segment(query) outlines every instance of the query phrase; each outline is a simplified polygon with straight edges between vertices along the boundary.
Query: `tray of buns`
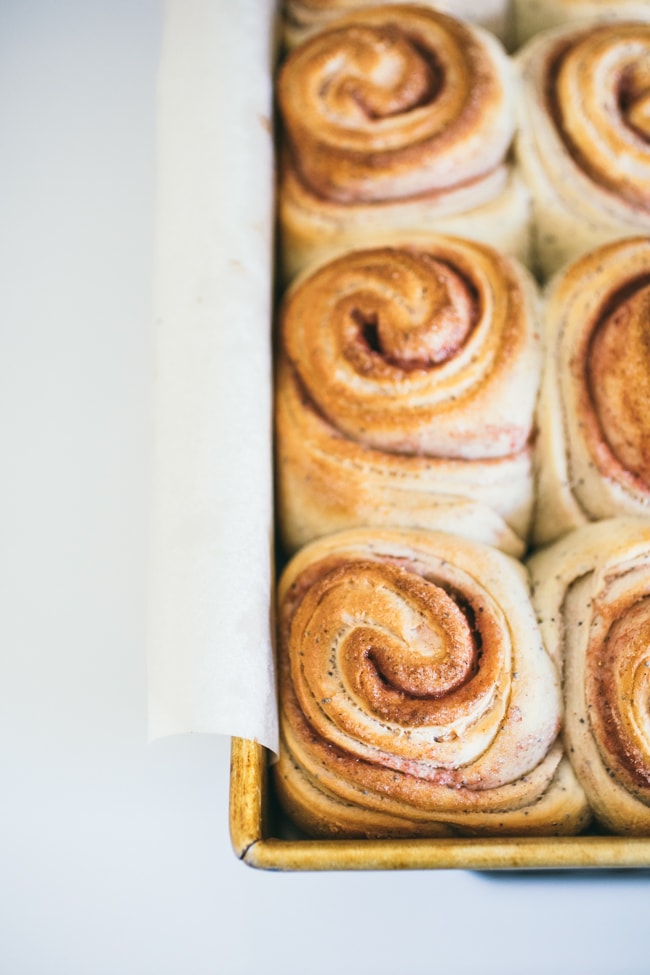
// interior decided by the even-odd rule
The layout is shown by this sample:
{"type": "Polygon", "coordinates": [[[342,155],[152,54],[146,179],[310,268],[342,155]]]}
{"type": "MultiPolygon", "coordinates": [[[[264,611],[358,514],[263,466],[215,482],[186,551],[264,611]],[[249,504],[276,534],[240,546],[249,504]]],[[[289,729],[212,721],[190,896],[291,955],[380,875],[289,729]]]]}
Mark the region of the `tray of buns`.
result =
{"type": "Polygon", "coordinates": [[[256,742],[232,739],[231,834],[236,853],[250,865],[272,869],[488,869],[650,866],[650,13],[646,4],[573,0],[381,5],[359,0],[288,0],[282,11],[283,48],[275,79],[278,249],[274,363],[277,566],[277,660],[281,742],[276,762],[256,742]]]}

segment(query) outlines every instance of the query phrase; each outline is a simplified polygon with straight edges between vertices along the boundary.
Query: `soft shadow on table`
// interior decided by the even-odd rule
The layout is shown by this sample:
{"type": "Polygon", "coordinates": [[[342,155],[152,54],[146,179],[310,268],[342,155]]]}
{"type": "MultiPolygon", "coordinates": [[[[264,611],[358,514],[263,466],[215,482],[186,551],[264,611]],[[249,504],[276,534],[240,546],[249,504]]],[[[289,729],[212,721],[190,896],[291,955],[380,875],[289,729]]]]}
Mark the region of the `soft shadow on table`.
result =
{"type": "Polygon", "coordinates": [[[581,883],[597,881],[606,881],[611,883],[647,882],[650,878],[650,869],[620,868],[605,869],[585,868],[581,869],[555,870],[516,870],[471,871],[479,878],[490,882],[507,883],[512,881],[538,883],[546,881],[555,882],[560,879],[565,883],[581,883]]]}

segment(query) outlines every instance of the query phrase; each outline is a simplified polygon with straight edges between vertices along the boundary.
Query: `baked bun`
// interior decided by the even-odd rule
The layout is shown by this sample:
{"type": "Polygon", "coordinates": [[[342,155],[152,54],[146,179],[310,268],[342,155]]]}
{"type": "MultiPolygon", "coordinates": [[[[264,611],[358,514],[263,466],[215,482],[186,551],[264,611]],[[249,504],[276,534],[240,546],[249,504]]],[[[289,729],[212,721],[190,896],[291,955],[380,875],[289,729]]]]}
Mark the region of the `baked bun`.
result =
{"type": "Polygon", "coordinates": [[[650,94],[650,23],[619,23],[548,32],[532,40],[516,57],[522,76],[521,93],[520,130],[517,141],[517,154],[521,170],[533,196],[534,248],[537,267],[546,276],[597,246],[619,238],[650,232],[650,114],[647,107],[650,94]]]}
{"type": "Polygon", "coordinates": [[[464,510],[462,532],[521,555],[532,514],[533,491],[531,434],[541,366],[535,287],[528,273],[515,261],[484,245],[452,238],[428,236],[383,248],[353,251],[302,276],[287,293],[279,314],[280,340],[276,386],[276,427],[278,506],[281,537],[289,552],[320,535],[356,525],[441,528],[455,498],[464,510]]]}
{"type": "Polygon", "coordinates": [[[623,518],[604,521],[578,529],[530,560],[535,603],[545,644],[564,664],[565,728],[564,734],[567,753],[598,820],[614,833],[650,835],[650,547],[650,522],[623,518]]]}
{"type": "Polygon", "coordinates": [[[586,522],[624,514],[650,516],[650,238],[634,238],[610,243],[584,256],[558,276],[547,291],[544,314],[546,358],[538,409],[536,452],[537,494],[533,536],[536,542],[545,543],[586,522]]]}
{"type": "Polygon", "coordinates": [[[277,89],[285,146],[280,158],[279,211],[281,253],[285,280],[312,261],[326,259],[351,248],[381,242],[386,234],[432,231],[483,240],[525,259],[528,253],[528,193],[512,172],[508,154],[514,132],[515,110],[511,64],[499,42],[488,33],[432,10],[405,4],[368,9],[337,22],[335,26],[312,37],[290,54],[279,74],[277,89]]]}
{"type": "Polygon", "coordinates": [[[522,566],[496,550],[441,533],[365,530],[331,536],[303,549],[287,567],[279,585],[279,665],[281,750],[274,772],[279,798],[290,816],[309,834],[360,837],[408,836],[560,834],[577,832],[588,820],[587,806],[558,740],[562,709],[558,675],[541,642],[522,566]]]}

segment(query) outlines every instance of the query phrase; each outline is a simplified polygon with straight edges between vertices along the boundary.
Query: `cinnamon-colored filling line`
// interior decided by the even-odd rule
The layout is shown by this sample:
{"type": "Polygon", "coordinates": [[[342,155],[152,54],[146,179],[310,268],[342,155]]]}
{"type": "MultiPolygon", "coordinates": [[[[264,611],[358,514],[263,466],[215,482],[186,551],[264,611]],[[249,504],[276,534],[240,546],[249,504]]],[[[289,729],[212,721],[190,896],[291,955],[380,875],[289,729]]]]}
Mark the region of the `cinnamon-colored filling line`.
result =
{"type": "Polygon", "coordinates": [[[650,596],[636,603],[613,623],[602,645],[590,646],[587,653],[586,690],[589,718],[595,731],[597,741],[609,772],[615,778],[642,794],[639,798],[650,804],[650,741],[648,737],[648,698],[650,694],[650,596]]]}
{"type": "MultiPolygon", "coordinates": [[[[395,25],[389,23],[384,26],[378,26],[364,32],[369,35],[369,40],[358,45],[367,44],[372,55],[376,49],[408,66],[400,73],[400,77],[390,88],[373,83],[372,76],[345,76],[337,88],[339,96],[354,103],[369,122],[389,118],[407,113],[430,104],[443,93],[445,82],[445,74],[436,55],[415,37],[411,37],[395,25]]],[[[346,43],[355,41],[355,30],[351,28],[344,35],[346,43]]],[[[320,91],[323,97],[328,93],[326,84],[320,91]]],[[[363,32],[357,29],[356,38],[363,32]]],[[[362,67],[364,59],[361,55],[360,60],[362,67]]]]}
{"type": "MultiPolygon", "coordinates": [[[[407,123],[410,113],[431,104],[443,93],[446,81],[444,71],[434,53],[397,25],[389,22],[385,24],[353,25],[330,34],[331,45],[339,47],[342,60],[352,57],[359,72],[333,73],[321,85],[319,95],[326,115],[339,119],[343,132],[347,124],[358,130],[366,130],[370,141],[367,148],[347,147],[351,180],[355,165],[367,165],[371,171],[378,172],[406,162],[414,149],[419,153],[418,138],[414,147],[408,143],[386,149],[371,136],[376,122],[402,115],[407,123]],[[381,52],[384,61],[399,63],[400,69],[389,85],[375,78],[377,52],[381,52]],[[342,122],[347,114],[348,123],[342,122]]],[[[316,133],[313,146],[308,146],[300,129],[295,136],[288,102],[284,102],[284,116],[287,136],[296,170],[301,181],[315,193],[343,202],[353,202],[354,193],[348,196],[345,186],[345,160],[337,157],[337,164],[341,169],[338,185],[322,185],[315,175],[316,153],[332,151],[340,156],[342,146],[321,144],[316,133]]]]}
{"type": "Polygon", "coordinates": [[[646,59],[631,64],[621,75],[617,93],[617,99],[622,119],[635,133],[639,137],[650,144],[650,62],[646,59]]]}
{"type": "MultiPolygon", "coordinates": [[[[598,164],[592,146],[582,145],[572,136],[567,124],[568,112],[576,106],[565,106],[559,94],[560,83],[569,57],[577,45],[607,34],[608,26],[584,31],[572,39],[563,42],[549,55],[544,74],[543,98],[556,130],[579,169],[594,182],[640,210],[650,210],[650,196],[642,183],[619,167],[616,152],[610,152],[606,159],[606,165],[598,164]]],[[[639,57],[621,69],[613,92],[618,115],[606,114],[606,123],[612,127],[619,126],[622,136],[627,129],[637,143],[636,149],[643,161],[644,168],[650,167],[650,73],[647,51],[645,57],[639,57]]],[[[581,111],[589,118],[588,98],[581,105],[581,111]]],[[[611,39],[616,40],[618,35],[613,34],[611,39]]],[[[647,44],[650,50],[650,35],[647,44]]]]}
{"type": "MultiPolygon", "coordinates": [[[[481,314],[479,292],[468,278],[448,263],[425,254],[405,251],[422,267],[426,275],[423,281],[422,293],[427,299],[430,310],[426,320],[418,324],[411,321],[396,322],[388,307],[385,311],[374,309],[365,312],[363,307],[353,307],[349,314],[351,320],[357,326],[356,330],[348,331],[352,340],[348,346],[349,360],[358,362],[363,373],[369,352],[371,362],[376,365],[375,355],[398,370],[407,372],[418,369],[427,369],[446,362],[462,349],[471,335],[481,314]]],[[[395,251],[394,257],[398,262],[399,254],[395,251]]]]}
{"type": "MultiPolygon", "coordinates": [[[[334,197],[319,187],[311,184],[301,171],[299,161],[299,152],[289,146],[290,151],[285,157],[284,167],[289,166],[299,181],[312,198],[326,204],[358,205],[360,201],[352,194],[344,199],[334,197]]],[[[505,161],[510,160],[510,154],[506,153],[503,159],[490,166],[486,166],[482,172],[475,176],[463,178],[459,177],[451,189],[455,192],[468,191],[486,181],[503,166],[505,161]]],[[[442,188],[429,188],[398,197],[397,203],[434,203],[449,193],[449,187],[442,188]]],[[[396,201],[380,197],[375,199],[363,199],[362,206],[372,208],[382,208],[396,201]]],[[[419,151],[417,147],[413,147],[415,152],[419,151]]]]}
{"type": "Polygon", "coordinates": [[[628,282],[607,300],[597,317],[597,322],[589,341],[584,367],[584,382],[596,426],[590,437],[594,459],[600,464],[603,458],[599,443],[603,441],[619,465],[637,479],[641,488],[650,489],[650,273],[628,282]]]}
{"type": "Polygon", "coordinates": [[[376,372],[399,381],[402,374],[414,370],[434,368],[452,358],[465,346],[482,314],[481,296],[476,286],[464,271],[443,258],[406,248],[384,248],[340,258],[317,273],[302,286],[309,305],[309,328],[303,317],[305,311],[295,312],[296,297],[287,303],[282,315],[284,344],[287,354],[307,385],[310,377],[297,351],[297,334],[303,333],[303,345],[318,347],[321,342],[330,339],[329,329],[341,334],[341,353],[363,376],[376,372]],[[327,334],[315,327],[316,320],[327,322],[327,334]]]}
{"type": "Polygon", "coordinates": [[[455,458],[509,456],[527,448],[532,426],[529,413],[513,414],[501,407],[508,379],[520,369],[521,356],[527,356],[530,324],[523,289],[512,266],[496,253],[476,245],[457,247],[452,240],[423,251],[410,247],[386,247],[349,253],[318,269],[289,292],[280,313],[281,354],[289,367],[295,392],[307,409],[349,442],[388,454],[455,458]]]}
{"type": "Polygon", "coordinates": [[[405,728],[445,724],[473,710],[489,697],[503,662],[499,626],[486,604],[478,598],[476,605],[455,593],[443,580],[422,577],[391,562],[354,561],[326,568],[318,578],[311,576],[309,588],[284,627],[286,650],[292,658],[294,681],[304,705],[309,704],[299,690],[304,682],[314,700],[330,701],[331,685],[339,680],[381,721],[394,722],[405,728]]]}
{"type": "MultiPolygon", "coordinates": [[[[350,441],[336,427],[306,389],[297,371],[292,366],[292,378],[296,395],[302,408],[327,427],[328,436],[334,438],[338,441],[350,441]]],[[[355,449],[368,458],[375,457],[393,457],[401,459],[415,458],[419,460],[428,458],[421,453],[412,453],[407,450],[396,447],[392,449],[384,447],[379,451],[375,448],[367,447],[363,444],[355,444],[355,449]]],[[[534,446],[538,430],[532,429],[523,445],[511,453],[489,459],[485,458],[480,462],[488,466],[491,462],[496,466],[511,458],[515,457],[522,451],[530,451],[534,446]]],[[[475,459],[448,455],[439,451],[436,455],[436,459],[453,461],[456,465],[467,465],[468,469],[476,463],[475,459]]]]}

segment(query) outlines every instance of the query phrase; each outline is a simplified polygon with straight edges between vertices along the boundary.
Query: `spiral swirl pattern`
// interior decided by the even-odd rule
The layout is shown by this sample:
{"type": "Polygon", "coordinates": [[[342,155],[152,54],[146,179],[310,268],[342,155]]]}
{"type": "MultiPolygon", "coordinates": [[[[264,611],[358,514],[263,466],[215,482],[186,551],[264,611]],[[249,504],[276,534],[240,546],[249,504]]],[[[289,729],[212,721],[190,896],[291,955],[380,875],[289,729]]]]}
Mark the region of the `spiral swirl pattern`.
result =
{"type": "Polygon", "coordinates": [[[646,804],[650,805],[650,654],[650,590],[646,576],[642,596],[628,594],[626,600],[607,607],[609,611],[600,622],[604,630],[605,619],[609,624],[599,640],[592,640],[587,651],[587,672],[586,695],[587,706],[591,711],[591,721],[609,765],[617,768],[616,776],[630,792],[643,797],[646,804]]]}
{"type": "Polygon", "coordinates": [[[595,459],[607,449],[618,466],[619,476],[627,477],[645,493],[650,492],[650,454],[647,448],[650,438],[650,267],[647,273],[631,280],[623,290],[615,294],[596,325],[587,355],[584,395],[590,397],[593,418],[588,430],[593,455],[595,459]]]}
{"type": "Polygon", "coordinates": [[[320,829],[368,834],[492,829],[572,830],[585,818],[580,790],[555,789],[558,779],[566,776],[557,739],[561,711],[556,671],[540,643],[520,568],[500,553],[441,534],[358,531],[332,537],[304,550],[290,566],[280,586],[281,699],[284,748],[278,771],[279,790],[303,824],[320,829]]]}
{"type": "Polygon", "coordinates": [[[609,26],[591,31],[575,40],[551,65],[549,75],[555,81],[548,96],[564,142],[585,173],[596,183],[610,190],[636,210],[650,211],[650,25],[620,24],[614,30],[609,26]]]}
{"type": "Polygon", "coordinates": [[[513,134],[512,106],[505,82],[508,64],[504,55],[499,58],[488,41],[462,23],[437,12],[409,6],[397,5],[366,10],[315,36],[291,54],[281,70],[278,82],[279,102],[293,161],[302,179],[317,195],[342,202],[402,199],[424,193],[435,193],[480,179],[502,163],[513,134]]]}
{"type": "Polygon", "coordinates": [[[644,834],[650,831],[650,526],[646,521],[619,518],[582,527],[530,561],[535,585],[534,598],[546,642],[564,661],[565,679],[566,741],[573,766],[598,819],[614,832],[644,834]]]}
{"type": "Polygon", "coordinates": [[[647,445],[650,439],[650,239],[634,238],[598,248],[571,266],[555,283],[548,296],[546,315],[548,353],[539,405],[539,502],[535,520],[535,537],[544,542],[587,521],[622,514],[646,514],[650,508],[650,462],[647,445]]]}
{"type": "Polygon", "coordinates": [[[603,243],[650,230],[650,23],[628,22],[549,32],[531,41],[517,57],[523,78],[524,101],[521,113],[521,133],[518,139],[518,159],[533,194],[537,237],[538,261],[543,272],[549,275],[565,263],[603,243]]]}
{"type": "Polygon", "coordinates": [[[277,425],[281,506],[291,522],[296,490],[339,499],[351,514],[346,524],[340,521],[313,534],[365,522],[349,508],[360,502],[355,474],[363,465],[368,486],[374,483],[375,503],[383,503],[400,482],[402,509],[412,494],[462,496],[494,508],[522,537],[527,531],[531,504],[530,439],[540,366],[534,288],[522,268],[488,247],[452,239],[432,237],[415,245],[352,252],[303,278],[288,294],[281,313],[282,348],[277,387],[277,425]]]}

